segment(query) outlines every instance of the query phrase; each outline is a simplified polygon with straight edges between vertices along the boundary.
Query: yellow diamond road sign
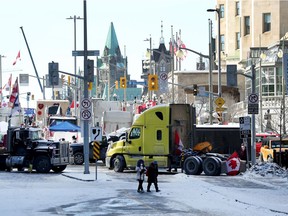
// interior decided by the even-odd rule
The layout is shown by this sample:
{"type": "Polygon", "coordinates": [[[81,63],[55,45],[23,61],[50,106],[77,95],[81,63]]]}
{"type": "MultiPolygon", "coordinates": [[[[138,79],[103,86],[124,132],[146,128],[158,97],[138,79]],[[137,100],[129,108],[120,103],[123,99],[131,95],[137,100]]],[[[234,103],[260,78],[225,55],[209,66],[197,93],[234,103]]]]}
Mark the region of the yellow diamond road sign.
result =
{"type": "Polygon", "coordinates": [[[215,103],[218,107],[222,107],[224,105],[225,101],[222,97],[218,97],[215,101],[215,103]]]}

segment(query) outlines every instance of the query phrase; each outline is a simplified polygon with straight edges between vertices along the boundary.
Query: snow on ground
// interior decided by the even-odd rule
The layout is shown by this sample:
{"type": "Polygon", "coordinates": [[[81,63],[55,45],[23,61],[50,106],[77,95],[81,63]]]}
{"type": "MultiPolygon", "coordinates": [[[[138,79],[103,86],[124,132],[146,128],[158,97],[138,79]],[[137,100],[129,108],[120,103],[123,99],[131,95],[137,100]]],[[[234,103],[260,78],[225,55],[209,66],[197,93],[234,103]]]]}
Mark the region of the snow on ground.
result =
{"type": "Polygon", "coordinates": [[[280,167],[278,164],[274,163],[257,163],[254,165],[245,172],[246,175],[257,175],[265,177],[277,177],[288,178],[288,173],[287,169],[280,167]]]}
{"type": "MultiPolygon", "coordinates": [[[[244,173],[236,176],[207,176],[203,174],[198,176],[190,176],[180,172],[174,175],[163,172],[158,178],[161,193],[156,193],[153,185],[151,193],[140,194],[136,192],[137,184],[135,172],[116,173],[104,167],[98,167],[97,181],[95,181],[96,166],[90,166],[90,174],[83,174],[83,166],[70,166],[61,174],[39,174],[34,173],[0,172],[0,182],[1,194],[6,194],[0,199],[2,215],[72,215],[76,216],[80,215],[127,215],[165,215],[174,216],[178,215],[225,216],[231,215],[242,216],[250,215],[257,216],[281,216],[288,215],[287,197],[288,191],[287,170],[280,167],[274,163],[257,163],[244,173]]],[[[147,183],[145,180],[144,186],[146,190],[147,183]]]]}

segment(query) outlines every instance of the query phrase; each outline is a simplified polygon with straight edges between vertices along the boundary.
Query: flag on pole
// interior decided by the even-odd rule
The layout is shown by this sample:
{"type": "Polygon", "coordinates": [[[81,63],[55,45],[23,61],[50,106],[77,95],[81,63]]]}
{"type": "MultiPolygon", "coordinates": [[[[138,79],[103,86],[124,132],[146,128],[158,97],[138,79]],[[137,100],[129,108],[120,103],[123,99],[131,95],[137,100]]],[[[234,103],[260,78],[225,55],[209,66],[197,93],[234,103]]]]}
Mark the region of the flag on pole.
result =
{"type": "Polygon", "coordinates": [[[21,108],[19,98],[19,93],[16,97],[11,110],[11,115],[9,116],[13,116],[18,115],[21,113],[21,108]]]}
{"type": "Polygon", "coordinates": [[[9,103],[9,107],[13,108],[14,106],[14,102],[15,104],[16,99],[19,94],[18,78],[19,77],[17,77],[13,86],[11,96],[10,94],[9,103]]]}
{"type": "Polygon", "coordinates": [[[5,84],[1,90],[2,93],[2,89],[5,89],[6,91],[10,91],[11,87],[12,79],[12,75],[11,73],[7,83],[5,84]]]}
{"type": "Polygon", "coordinates": [[[19,50],[15,60],[13,63],[13,65],[16,65],[17,61],[20,60],[21,60],[20,55],[20,50],[19,50]]]}
{"type": "Polygon", "coordinates": [[[181,139],[177,130],[175,130],[175,135],[174,142],[176,146],[176,154],[178,151],[178,154],[181,153],[184,147],[183,143],[182,143],[181,139]]]}

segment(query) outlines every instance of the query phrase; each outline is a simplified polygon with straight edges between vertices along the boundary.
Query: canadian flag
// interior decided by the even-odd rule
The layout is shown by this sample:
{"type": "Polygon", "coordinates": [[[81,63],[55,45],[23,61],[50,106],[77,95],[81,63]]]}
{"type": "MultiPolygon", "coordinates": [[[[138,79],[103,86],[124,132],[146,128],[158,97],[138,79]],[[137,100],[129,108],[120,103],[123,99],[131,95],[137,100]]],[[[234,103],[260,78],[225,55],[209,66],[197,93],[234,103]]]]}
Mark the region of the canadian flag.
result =
{"type": "Polygon", "coordinates": [[[176,150],[179,152],[179,151],[183,152],[182,151],[184,147],[183,143],[182,143],[181,139],[177,130],[175,130],[175,137],[174,142],[177,148],[176,150]]]}
{"type": "Polygon", "coordinates": [[[21,60],[20,55],[20,51],[18,51],[18,53],[14,62],[13,61],[13,65],[16,65],[17,61],[20,60],[21,60]]]}
{"type": "Polygon", "coordinates": [[[10,76],[8,80],[8,81],[1,90],[2,93],[2,89],[5,89],[6,91],[10,91],[12,80],[12,74],[10,74],[10,76]]]}
{"type": "Polygon", "coordinates": [[[230,176],[237,175],[239,173],[240,167],[240,160],[237,152],[235,152],[227,159],[226,163],[227,169],[227,175],[232,175],[230,176]]]}
{"type": "Polygon", "coordinates": [[[14,107],[14,103],[15,103],[17,96],[18,98],[19,93],[18,78],[19,77],[17,77],[13,86],[11,96],[10,94],[9,103],[9,107],[13,108],[14,107]]]}

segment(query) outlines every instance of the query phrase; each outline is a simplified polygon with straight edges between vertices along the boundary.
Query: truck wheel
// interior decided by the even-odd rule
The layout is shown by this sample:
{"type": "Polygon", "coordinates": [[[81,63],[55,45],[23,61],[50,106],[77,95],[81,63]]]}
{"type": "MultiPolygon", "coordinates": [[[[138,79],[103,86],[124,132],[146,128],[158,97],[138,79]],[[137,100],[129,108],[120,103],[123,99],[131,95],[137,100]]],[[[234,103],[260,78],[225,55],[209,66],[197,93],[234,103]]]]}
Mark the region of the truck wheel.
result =
{"type": "Polygon", "coordinates": [[[199,167],[197,175],[200,175],[203,171],[203,161],[201,157],[199,156],[195,156],[199,161],[200,163],[200,167],[199,167]]]}
{"type": "Polygon", "coordinates": [[[54,172],[59,173],[66,169],[67,165],[60,165],[58,166],[53,166],[52,169],[54,172]]]}
{"type": "Polygon", "coordinates": [[[123,156],[119,155],[114,159],[113,166],[114,164],[114,171],[117,172],[123,172],[124,168],[124,160],[123,156]]]}
{"type": "Polygon", "coordinates": [[[205,159],[203,163],[203,169],[205,174],[209,176],[214,176],[219,175],[219,168],[221,173],[221,165],[219,165],[219,161],[214,157],[209,157],[205,159]]]}
{"type": "Polygon", "coordinates": [[[84,162],[84,154],[82,152],[78,152],[74,154],[74,161],[75,165],[82,165],[84,162]]]}
{"type": "Polygon", "coordinates": [[[34,164],[34,168],[35,168],[37,172],[42,173],[48,173],[50,171],[51,167],[50,158],[48,156],[40,155],[42,156],[38,156],[35,160],[34,164]]]}
{"type": "Polygon", "coordinates": [[[184,169],[186,174],[189,175],[199,175],[199,169],[201,166],[199,159],[198,159],[194,156],[186,158],[185,162],[184,163],[184,169]]]}

